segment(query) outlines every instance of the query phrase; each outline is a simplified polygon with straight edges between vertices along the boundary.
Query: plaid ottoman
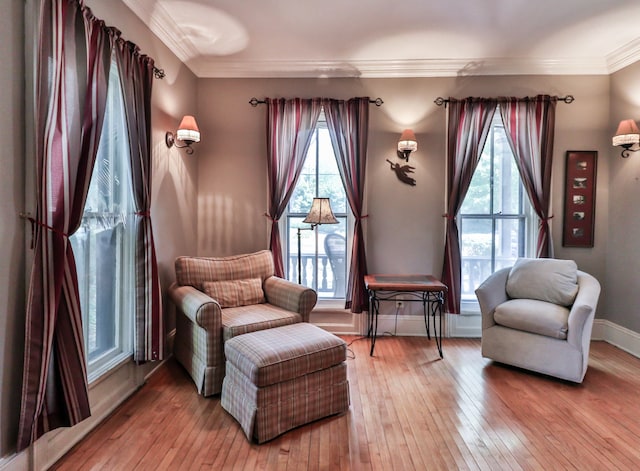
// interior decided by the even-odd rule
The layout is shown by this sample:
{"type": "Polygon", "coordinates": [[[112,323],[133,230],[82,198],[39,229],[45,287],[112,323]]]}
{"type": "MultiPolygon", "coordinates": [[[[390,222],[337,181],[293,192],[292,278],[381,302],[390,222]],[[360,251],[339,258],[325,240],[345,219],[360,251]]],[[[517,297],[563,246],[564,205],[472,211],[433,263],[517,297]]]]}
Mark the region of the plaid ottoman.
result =
{"type": "Polygon", "coordinates": [[[222,387],[221,404],[240,424],[247,438],[262,443],[296,427],[318,419],[346,411],[349,407],[349,391],[346,369],[346,345],[343,340],[309,323],[298,323],[236,336],[225,342],[226,372],[222,387]]]}

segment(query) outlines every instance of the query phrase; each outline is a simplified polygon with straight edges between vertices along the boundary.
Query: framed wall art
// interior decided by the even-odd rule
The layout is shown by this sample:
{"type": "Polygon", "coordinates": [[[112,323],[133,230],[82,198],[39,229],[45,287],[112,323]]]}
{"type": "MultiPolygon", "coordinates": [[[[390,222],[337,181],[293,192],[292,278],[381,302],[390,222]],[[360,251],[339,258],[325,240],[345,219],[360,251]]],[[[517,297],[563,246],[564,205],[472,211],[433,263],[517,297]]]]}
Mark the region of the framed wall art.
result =
{"type": "Polygon", "coordinates": [[[594,239],[595,206],[597,165],[597,151],[566,151],[564,216],[563,235],[563,246],[570,247],[594,247],[594,239]]]}

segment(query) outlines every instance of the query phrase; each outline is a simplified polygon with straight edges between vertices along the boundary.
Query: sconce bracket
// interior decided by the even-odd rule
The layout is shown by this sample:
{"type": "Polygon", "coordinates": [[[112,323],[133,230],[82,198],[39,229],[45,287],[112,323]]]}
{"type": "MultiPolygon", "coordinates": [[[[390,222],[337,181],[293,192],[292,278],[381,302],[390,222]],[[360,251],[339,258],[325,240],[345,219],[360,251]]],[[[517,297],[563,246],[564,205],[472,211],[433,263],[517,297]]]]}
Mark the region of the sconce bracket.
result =
{"type": "Polygon", "coordinates": [[[623,149],[621,153],[621,158],[626,158],[630,157],[630,153],[633,152],[637,152],[640,148],[634,149],[631,148],[633,144],[623,144],[625,145],[620,145],[623,149]]]}
{"type": "Polygon", "coordinates": [[[182,145],[178,145],[177,141],[174,135],[171,131],[167,131],[165,135],[165,142],[168,148],[174,146],[177,148],[186,148],[185,152],[190,155],[193,154],[194,150],[191,145],[195,141],[182,141],[186,144],[182,145]]]}
{"type": "Polygon", "coordinates": [[[410,155],[412,151],[411,150],[407,150],[403,151],[398,150],[397,153],[398,158],[405,160],[407,163],[409,159],[409,155],[410,155]]]}
{"type": "Polygon", "coordinates": [[[175,143],[175,139],[174,135],[171,131],[167,131],[165,137],[165,142],[168,148],[171,148],[175,143]]]}

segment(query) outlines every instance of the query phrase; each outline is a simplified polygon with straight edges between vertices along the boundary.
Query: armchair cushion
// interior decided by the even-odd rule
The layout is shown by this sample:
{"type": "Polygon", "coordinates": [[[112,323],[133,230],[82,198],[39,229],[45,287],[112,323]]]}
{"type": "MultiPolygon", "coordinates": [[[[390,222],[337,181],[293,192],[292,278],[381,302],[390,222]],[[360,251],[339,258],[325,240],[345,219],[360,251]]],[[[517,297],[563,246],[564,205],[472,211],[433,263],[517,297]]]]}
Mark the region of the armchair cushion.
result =
{"type": "Polygon", "coordinates": [[[209,296],[220,304],[221,308],[226,308],[265,303],[265,299],[264,292],[262,288],[262,279],[258,278],[252,278],[250,279],[218,281],[211,281],[203,282],[203,292],[209,296]]]}
{"type": "Polygon", "coordinates": [[[577,273],[577,266],[574,260],[544,259],[531,259],[521,258],[516,261],[509,274],[506,286],[506,291],[510,298],[521,299],[533,299],[564,306],[572,305],[578,292],[577,273]]]}
{"type": "Polygon", "coordinates": [[[222,309],[222,329],[223,341],[226,341],[236,336],[251,332],[302,322],[302,316],[297,312],[285,310],[271,304],[262,304],[258,305],[248,305],[235,308],[222,309]]]}
{"type": "Polygon", "coordinates": [[[544,301],[529,299],[514,299],[505,302],[497,306],[494,313],[494,319],[496,323],[510,328],[542,335],[559,339],[567,339],[569,308],[544,301]]]}

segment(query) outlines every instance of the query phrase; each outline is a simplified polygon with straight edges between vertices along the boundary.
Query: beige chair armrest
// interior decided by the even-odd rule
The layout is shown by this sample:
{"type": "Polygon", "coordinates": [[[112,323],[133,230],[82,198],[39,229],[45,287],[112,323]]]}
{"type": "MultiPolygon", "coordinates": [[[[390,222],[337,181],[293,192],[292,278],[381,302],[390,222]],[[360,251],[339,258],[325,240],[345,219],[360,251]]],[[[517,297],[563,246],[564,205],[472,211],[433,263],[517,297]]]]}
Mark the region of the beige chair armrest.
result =
{"type": "Polygon", "coordinates": [[[507,267],[497,271],[487,278],[475,291],[479,303],[482,316],[482,330],[485,330],[495,324],[493,314],[496,307],[509,299],[506,290],[507,279],[511,268],[507,267]]]}
{"type": "Polygon", "coordinates": [[[578,271],[578,281],[579,289],[575,301],[571,308],[568,319],[568,327],[567,340],[569,344],[583,352],[589,352],[588,348],[591,338],[592,327],[601,287],[596,278],[591,275],[584,272],[578,271]]]}
{"type": "Polygon", "coordinates": [[[306,287],[275,276],[271,276],[265,280],[263,287],[265,294],[268,303],[290,311],[299,313],[302,317],[304,322],[308,322],[310,313],[317,301],[317,293],[312,289],[306,287]]]}
{"type": "Polygon", "coordinates": [[[221,329],[221,308],[219,303],[204,293],[191,286],[179,286],[175,283],[169,287],[168,292],[171,299],[178,309],[192,321],[206,330],[221,329]]]}

